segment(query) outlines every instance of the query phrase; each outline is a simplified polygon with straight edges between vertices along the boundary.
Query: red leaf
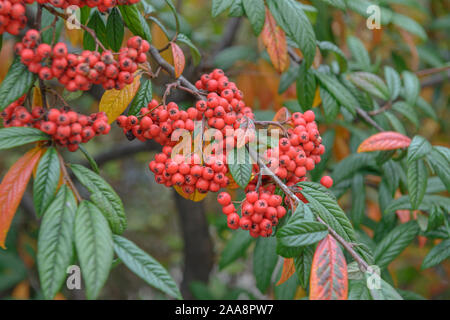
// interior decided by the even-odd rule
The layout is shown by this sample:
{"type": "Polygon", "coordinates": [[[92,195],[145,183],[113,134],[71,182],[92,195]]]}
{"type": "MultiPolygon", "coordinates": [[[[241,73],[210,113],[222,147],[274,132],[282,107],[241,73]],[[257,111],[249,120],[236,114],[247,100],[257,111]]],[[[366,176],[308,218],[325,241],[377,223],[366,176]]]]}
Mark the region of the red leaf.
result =
{"type": "Polygon", "coordinates": [[[279,280],[276,285],[280,285],[289,279],[295,272],[295,266],[293,258],[285,258],[284,260],[283,267],[280,279],[279,280]]]}
{"type": "Polygon", "coordinates": [[[358,148],[357,153],[364,152],[375,151],[392,150],[402,148],[407,148],[410,144],[411,140],[410,138],[399,133],[391,131],[381,132],[373,135],[362,142],[358,148]]]}
{"type": "Polygon", "coordinates": [[[7,172],[0,185],[0,247],[5,249],[5,240],[14,216],[22,198],[31,175],[35,166],[38,162],[42,153],[42,149],[38,148],[34,148],[21,157],[7,172]]]}
{"type": "Polygon", "coordinates": [[[264,27],[262,31],[261,36],[263,43],[266,48],[273,65],[276,70],[281,73],[287,68],[289,63],[288,54],[287,44],[285,32],[278,26],[274,18],[268,9],[266,9],[266,17],[264,27]]]}
{"type": "Polygon", "coordinates": [[[336,241],[332,236],[328,235],[327,237],[320,241],[316,249],[311,267],[310,288],[310,300],[347,300],[348,288],[347,266],[345,258],[341,250],[336,241]]]}
{"type": "Polygon", "coordinates": [[[178,78],[180,77],[185,67],[185,57],[183,52],[179,46],[176,43],[172,42],[171,44],[175,73],[175,77],[178,78]]]}

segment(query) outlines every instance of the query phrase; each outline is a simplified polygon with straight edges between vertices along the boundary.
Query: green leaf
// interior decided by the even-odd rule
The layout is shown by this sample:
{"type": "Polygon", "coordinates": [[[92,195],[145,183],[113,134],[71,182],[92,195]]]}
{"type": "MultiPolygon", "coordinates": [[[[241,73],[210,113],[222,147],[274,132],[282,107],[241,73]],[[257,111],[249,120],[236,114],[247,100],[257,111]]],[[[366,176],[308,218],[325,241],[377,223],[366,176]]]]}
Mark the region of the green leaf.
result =
{"type": "Polygon", "coordinates": [[[1,99],[0,106],[0,112],[13,102],[14,102],[20,98],[26,93],[28,92],[33,85],[36,79],[36,75],[30,72],[26,66],[21,63],[19,55],[14,59],[5,77],[0,85],[0,95],[1,99]]]}
{"type": "Polygon", "coordinates": [[[113,246],[112,233],[104,216],[95,205],[88,201],[84,201],[80,203],[77,211],[75,221],[75,242],[77,254],[86,288],[86,295],[88,299],[96,299],[100,292],[108,277],[113,260],[114,251],[113,246]]]}
{"type": "Polygon", "coordinates": [[[100,174],[100,171],[98,166],[94,158],[93,158],[82,144],[80,144],[79,147],[79,149],[83,154],[88,161],[92,169],[96,174],[100,174]]]}
{"type": "Polygon", "coordinates": [[[371,73],[365,72],[355,72],[348,75],[350,81],[358,87],[363,90],[374,96],[384,100],[389,100],[390,93],[388,88],[381,78],[371,73]]]}
{"type": "Polygon", "coordinates": [[[228,167],[232,176],[235,181],[241,188],[245,188],[248,184],[251,178],[252,172],[252,165],[249,153],[245,147],[240,148],[236,148],[231,151],[227,157],[228,163],[228,167]]]}
{"type": "Polygon", "coordinates": [[[289,66],[288,70],[281,75],[280,80],[278,91],[279,95],[285,92],[294,82],[298,76],[299,69],[300,67],[296,64],[289,66]]]}
{"type": "Polygon", "coordinates": [[[422,136],[416,135],[412,140],[408,149],[407,159],[408,163],[422,158],[424,157],[431,152],[432,148],[431,144],[424,138],[422,136]]]}
{"type": "Polygon", "coordinates": [[[195,65],[198,65],[200,62],[201,58],[201,54],[199,50],[193,42],[185,35],[180,33],[179,35],[178,33],[177,40],[175,41],[180,42],[186,44],[190,49],[191,54],[195,65]]]}
{"type": "Polygon", "coordinates": [[[298,256],[294,257],[295,270],[299,280],[300,284],[303,288],[307,288],[310,276],[311,267],[314,253],[314,246],[309,246],[303,247],[301,252],[298,256]]]}
{"type": "Polygon", "coordinates": [[[75,100],[81,97],[83,93],[83,91],[82,90],[70,91],[66,90],[68,89],[64,89],[63,92],[63,97],[67,102],[75,100]]]}
{"type": "Polygon", "coordinates": [[[41,158],[38,165],[33,186],[33,201],[38,217],[42,216],[54,198],[59,183],[60,175],[60,164],[57,151],[54,147],[50,147],[41,158]]]}
{"type": "Polygon", "coordinates": [[[232,17],[240,17],[244,15],[244,10],[242,0],[234,0],[230,8],[229,12],[229,16],[232,17]]]}
{"type": "Polygon", "coordinates": [[[336,100],[334,98],[327,90],[320,86],[319,88],[320,92],[320,96],[322,101],[322,106],[323,108],[326,121],[329,123],[333,122],[336,118],[338,114],[340,109],[338,104],[336,100]]]}
{"type": "Polygon", "coordinates": [[[327,4],[338,8],[345,11],[346,7],[344,0],[319,0],[327,4]]]}
{"type": "Polygon", "coordinates": [[[277,242],[275,237],[263,238],[259,237],[256,241],[256,245],[254,250],[253,259],[253,273],[255,277],[256,281],[256,285],[259,290],[263,293],[265,293],[270,285],[273,272],[276,266],[278,259],[276,252],[276,248],[277,242]]]}
{"type": "Polygon", "coordinates": [[[417,36],[423,40],[427,40],[427,35],[425,31],[421,25],[410,17],[397,13],[393,13],[392,19],[392,23],[405,30],[417,36]]]}
{"type": "Polygon", "coordinates": [[[151,35],[150,29],[147,22],[142,15],[138,9],[136,5],[119,5],[119,9],[122,15],[123,20],[130,31],[135,35],[137,35],[150,42],[152,38],[151,35]]]}
{"type": "Polygon", "coordinates": [[[111,11],[108,17],[106,26],[106,30],[108,30],[107,34],[106,34],[108,42],[110,48],[116,52],[120,50],[123,41],[124,35],[124,24],[122,18],[118,9],[115,6],[111,11]]]}
{"type": "Polygon", "coordinates": [[[352,180],[352,204],[351,215],[353,224],[358,227],[362,221],[365,214],[365,205],[366,195],[364,182],[364,178],[363,174],[356,174],[352,180]]]}
{"type": "Polygon", "coordinates": [[[352,115],[356,115],[356,108],[359,104],[355,97],[351,94],[349,90],[343,85],[341,83],[335,76],[327,73],[320,72],[313,70],[314,73],[324,88],[328,90],[335,99],[349,111],[352,115]]]}
{"type": "Polygon", "coordinates": [[[50,27],[54,21],[55,17],[53,14],[46,10],[42,10],[41,25],[41,30],[44,30],[45,27],[47,29],[41,33],[41,41],[44,43],[51,44],[53,39],[59,39],[64,23],[64,21],[58,17],[56,22],[55,27],[50,27]]]}
{"type": "Polygon", "coordinates": [[[49,136],[40,130],[34,128],[20,127],[10,127],[8,128],[4,128],[0,129],[0,150],[2,150],[24,145],[30,143],[47,140],[51,139],[49,136]]]}
{"type": "Polygon", "coordinates": [[[437,245],[432,248],[425,258],[422,264],[421,268],[424,269],[432,267],[437,265],[446,259],[450,258],[450,239],[446,239],[441,242],[437,245]]]}
{"type": "Polygon", "coordinates": [[[233,232],[232,238],[229,240],[220,257],[219,264],[219,269],[223,269],[230,264],[236,260],[240,257],[243,256],[250,245],[253,241],[253,238],[249,235],[248,231],[242,230],[238,230],[240,231],[233,232]]]}
{"type": "Polygon", "coordinates": [[[369,168],[376,167],[376,162],[373,154],[369,153],[355,153],[345,158],[338,163],[335,167],[333,171],[332,176],[334,183],[337,184],[352,176],[357,172],[363,168],[369,168]]]}
{"type": "Polygon", "coordinates": [[[371,63],[369,54],[363,43],[358,38],[351,36],[347,38],[347,44],[351,52],[352,56],[356,61],[361,69],[368,71],[371,69],[371,63]]]}
{"type": "Polygon", "coordinates": [[[426,115],[437,121],[438,119],[438,118],[435,111],[431,105],[425,100],[421,97],[419,96],[416,102],[416,107],[419,109],[426,115]]]}
{"type": "Polygon", "coordinates": [[[406,100],[407,103],[411,105],[415,105],[420,93],[420,82],[417,76],[413,73],[409,71],[403,71],[402,74],[403,79],[404,89],[403,95],[406,100]]]}
{"type": "Polygon", "coordinates": [[[80,12],[80,23],[85,25],[90,16],[91,8],[87,6],[83,6],[85,7],[81,7],[80,12]]]}
{"type": "Polygon", "coordinates": [[[259,35],[264,25],[265,19],[265,11],[264,0],[243,0],[243,4],[245,12],[249,20],[253,30],[256,35],[259,35]]]}
{"type": "Polygon", "coordinates": [[[399,95],[401,87],[401,81],[400,76],[396,70],[389,66],[385,66],[384,69],[384,74],[390,94],[390,99],[391,101],[396,99],[399,95]]]}
{"type": "Polygon", "coordinates": [[[396,111],[402,115],[417,127],[419,126],[419,119],[414,109],[411,105],[404,101],[398,101],[393,104],[392,109],[396,111]]]}
{"type": "Polygon", "coordinates": [[[366,281],[364,280],[349,280],[349,287],[348,300],[371,300],[370,292],[369,292],[366,281]]]}
{"type": "Polygon", "coordinates": [[[432,168],[434,170],[446,187],[447,191],[450,191],[450,162],[441,151],[438,147],[433,147],[432,151],[428,154],[426,159],[432,168]]]}
{"type": "MultiPolygon", "coordinates": [[[[98,11],[94,11],[89,20],[87,26],[93,30],[94,30],[97,37],[100,42],[106,47],[108,47],[106,27],[104,22],[98,11]]],[[[96,47],[96,43],[93,37],[85,30],[83,37],[83,49],[88,50],[94,51],[96,47]]],[[[101,48],[98,49],[101,51],[101,48]]]]}
{"type": "Polygon", "coordinates": [[[297,98],[302,109],[304,110],[308,110],[312,108],[316,90],[316,79],[311,69],[306,69],[306,64],[300,64],[299,74],[297,80],[297,98]]]}
{"type": "Polygon", "coordinates": [[[382,113],[389,122],[392,128],[396,131],[405,135],[407,134],[402,122],[391,112],[387,111],[382,113]]]}
{"type": "Polygon", "coordinates": [[[302,219],[295,219],[294,221],[289,223],[278,230],[277,237],[284,246],[289,247],[298,247],[313,244],[319,241],[325,237],[328,233],[328,228],[324,224],[317,222],[312,222],[306,221],[302,219]]]}
{"type": "Polygon", "coordinates": [[[428,174],[427,169],[423,160],[419,159],[407,163],[407,177],[408,191],[411,203],[412,209],[414,210],[418,208],[424,196],[426,191],[428,174]]]}
{"type": "Polygon", "coordinates": [[[233,0],[212,0],[212,17],[216,17],[231,6],[233,2],[233,0]]]}
{"type": "Polygon", "coordinates": [[[333,43],[332,42],[324,41],[317,41],[317,45],[321,51],[329,51],[335,53],[338,60],[339,65],[342,72],[346,72],[348,65],[347,59],[345,55],[341,49],[333,43]]]}
{"type": "Polygon", "coordinates": [[[159,262],[142,250],[129,240],[123,237],[116,235],[113,236],[114,244],[114,249],[117,255],[130,270],[150,285],[177,299],[182,299],[181,294],[175,282],[167,271],[159,262]]]}
{"type": "Polygon", "coordinates": [[[135,116],[139,114],[141,108],[146,107],[151,102],[153,95],[152,84],[151,80],[147,77],[141,77],[140,84],[140,86],[136,94],[131,103],[128,111],[128,115],[135,115],[135,116]]]}
{"type": "Polygon", "coordinates": [[[374,253],[375,264],[381,268],[381,269],[387,267],[391,261],[392,261],[410,244],[417,235],[419,231],[419,228],[416,221],[411,221],[406,223],[396,226],[392,231],[387,234],[377,246],[374,253]]]}
{"type": "Polygon", "coordinates": [[[81,165],[72,164],[71,168],[76,177],[91,193],[91,200],[101,211],[107,220],[112,231],[117,234],[121,234],[126,228],[127,222],[122,201],[113,189],[104,179],[94,172],[81,165]]]}
{"type": "Polygon", "coordinates": [[[40,227],[37,248],[37,262],[41,287],[44,295],[46,299],[53,299],[56,294],[60,289],[67,275],[66,270],[71,263],[73,256],[73,242],[74,224],[76,208],[76,201],[72,192],[65,184],[60,189],[55,199],[45,213],[40,227]]]}
{"type": "Polygon", "coordinates": [[[301,6],[296,1],[292,0],[279,1],[277,0],[267,0],[266,3],[270,11],[278,24],[286,33],[299,47],[304,57],[304,62],[306,65],[306,69],[310,67],[314,59],[316,51],[316,39],[314,31],[311,24],[301,6]]]}
{"type": "Polygon", "coordinates": [[[225,70],[231,67],[238,61],[250,61],[255,60],[257,56],[254,49],[250,47],[246,46],[234,46],[225,49],[218,54],[214,58],[214,66],[225,70]]]}
{"type": "Polygon", "coordinates": [[[172,12],[173,15],[175,20],[176,26],[175,24],[175,29],[178,34],[180,31],[180,20],[175,6],[172,1],[173,0],[165,0],[166,3],[169,7],[172,12]]]}
{"type": "Polygon", "coordinates": [[[297,184],[301,187],[303,196],[307,199],[312,208],[312,210],[324,220],[327,225],[333,229],[342,237],[347,241],[351,242],[355,242],[356,238],[354,230],[349,220],[329,191],[319,184],[311,182],[301,182],[297,184]]]}
{"type": "Polygon", "coordinates": [[[374,287],[374,288],[369,289],[370,294],[373,300],[403,300],[403,299],[399,294],[390,284],[383,280],[380,276],[371,274],[370,272],[366,272],[365,275],[366,277],[366,281],[369,281],[370,277],[378,277],[379,284],[379,288],[374,287]]]}

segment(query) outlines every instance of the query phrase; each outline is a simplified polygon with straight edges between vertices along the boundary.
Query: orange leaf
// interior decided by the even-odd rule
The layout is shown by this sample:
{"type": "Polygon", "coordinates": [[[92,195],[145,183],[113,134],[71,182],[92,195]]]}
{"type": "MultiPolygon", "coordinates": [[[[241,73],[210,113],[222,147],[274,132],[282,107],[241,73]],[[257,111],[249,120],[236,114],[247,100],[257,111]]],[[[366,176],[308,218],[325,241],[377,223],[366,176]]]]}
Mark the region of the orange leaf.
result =
{"type": "Polygon", "coordinates": [[[345,258],[341,250],[336,241],[332,236],[328,235],[327,237],[320,241],[316,249],[311,267],[310,288],[310,300],[347,300],[348,288],[347,266],[345,258]]]}
{"type": "Polygon", "coordinates": [[[184,69],[185,65],[185,57],[183,52],[179,46],[176,43],[172,42],[171,44],[175,73],[175,78],[179,78],[181,75],[184,69]]]}
{"type": "Polygon", "coordinates": [[[286,70],[288,66],[289,62],[288,55],[287,44],[285,32],[277,25],[274,18],[268,9],[266,9],[266,17],[264,27],[261,34],[262,40],[266,48],[272,63],[275,69],[280,73],[286,70]]]}
{"type": "Polygon", "coordinates": [[[29,180],[31,176],[33,169],[39,160],[43,150],[39,148],[34,148],[21,157],[7,172],[0,185],[0,247],[5,249],[5,240],[13,218],[22,198],[29,180]]]}
{"type": "Polygon", "coordinates": [[[409,137],[403,135],[397,132],[387,131],[388,132],[383,132],[375,134],[363,141],[358,148],[357,153],[363,152],[378,151],[399,149],[400,148],[405,148],[409,146],[411,141],[409,137]]]}
{"type": "Polygon", "coordinates": [[[295,272],[295,268],[294,259],[292,258],[285,258],[284,261],[281,276],[279,280],[276,285],[280,285],[287,281],[295,272]]]}

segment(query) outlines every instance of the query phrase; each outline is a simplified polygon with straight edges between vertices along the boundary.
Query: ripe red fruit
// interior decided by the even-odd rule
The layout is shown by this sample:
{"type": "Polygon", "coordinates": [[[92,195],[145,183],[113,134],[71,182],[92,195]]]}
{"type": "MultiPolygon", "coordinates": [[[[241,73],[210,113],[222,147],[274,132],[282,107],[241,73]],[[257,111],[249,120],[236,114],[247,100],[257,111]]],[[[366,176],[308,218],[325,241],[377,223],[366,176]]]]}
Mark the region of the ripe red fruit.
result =
{"type": "Polygon", "coordinates": [[[223,213],[227,215],[231,214],[231,213],[235,212],[235,208],[233,204],[231,203],[227,205],[222,208],[223,213]]]}
{"type": "Polygon", "coordinates": [[[229,228],[234,230],[238,228],[239,228],[240,224],[240,218],[238,214],[236,213],[232,213],[228,215],[227,219],[227,223],[229,228]]]}
{"type": "Polygon", "coordinates": [[[217,200],[222,206],[226,206],[230,204],[231,202],[231,197],[229,193],[225,192],[220,192],[217,198],[217,200]]]}
{"type": "Polygon", "coordinates": [[[258,200],[258,193],[254,191],[250,192],[246,194],[246,198],[248,202],[253,204],[254,203],[258,200]]]}
{"type": "Polygon", "coordinates": [[[323,186],[327,188],[331,188],[333,184],[333,179],[329,176],[323,176],[320,181],[320,182],[323,186]]]}

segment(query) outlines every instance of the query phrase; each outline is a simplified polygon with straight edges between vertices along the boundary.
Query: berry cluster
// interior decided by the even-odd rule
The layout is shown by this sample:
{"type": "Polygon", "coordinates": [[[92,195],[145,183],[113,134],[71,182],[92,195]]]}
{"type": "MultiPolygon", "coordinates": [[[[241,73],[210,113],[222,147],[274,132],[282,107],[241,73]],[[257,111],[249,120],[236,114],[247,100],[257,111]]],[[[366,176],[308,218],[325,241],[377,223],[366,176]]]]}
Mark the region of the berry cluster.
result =
{"type": "Polygon", "coordinates": [[[217,200],[222,206],[223,213],[227,215],[227,219],[228,227],[232,229],[236,229],[240,228],[249,231],[251,236],[256,237],[269,237],[272,233],[272,228],[278,225],[279,220],[285,216],[286,210],[282,205],[282,197],[274,193],[276,188],[274,184],[268,184],[268,185],[260,187],[258,191],[250,191],[246,193],[246,197],[240,206],[241,216],[239,216],[233,203],[231,203],[231,197],[229,193],[225,192],[219,193],[217,200]]]}
{"type": "MultiPolygon", "coordinates": [[[[27,22],[25,5],[24,1],[18,0],[4,0],[0,2],[0,34],[7,32],[13,35],[19,35],[20,30],[24,28],[27,22]]],[[[27,3],[31,3],[28,0],[27,3]]]]}
{"type": "Polygon", "coordinates": [[[147,107],[141,109],[138,117],[132,115],[128,116],[123,115],[118,117],[117,123],[123,130],[127,137],[131,140],[137,138],[142,141],[153,139],[161,145],[173,146],[177,141],[171,141],[171,135],[174,130],[179,129],[185,129],[192,132],[194,129],[194,121],[202,120],[202,114],[192,107],[186,110],[180,110],[176,103],[170,102],[167,106],[159,105],[156,100],[152,100],[147,107]]]}
{"type": "Polygon", "coordinates": [[[229,184],[229,179],[226,175],[228,169],[224,162],[224,158],[213,157],[207,162],[202,165],[198,164],[201,158],[196,154],[192,154],[187,160],[181,155],[175,155],[172,159],[171,154],[173,149],[169,146],[165,146],[162,153],[157,154],[154,161],[153,159],[149,165],[150,170],[155,174],[156,183],[163,184],[168,187],[177,186],[181,188],[186,194],[191,194],[197,191],[201,193],[214,192],[218,192],[221,188],[225,188],[229,184]]]}
{"type": "Polygon", "coordinates": [[[220,130],[224,136],[235,129],[239,128],[242,122],[247,117],[254,120],[254,115],[251,108],[245,105],[243,98],[243,94],[237,87],[235,83],[230,81],[225,75],[223,71],[219,69],[215,69],[212,73],[201,75],[201,79],[197,81],[195,85],[197,89],[209,91],[206,101],[199,100],[196,104],[196,109],[204,115],[207,121],[209,127],[220,130]]]}
{"type": "Polygon", "coordinates": [[[163,152],[155,156],[155,160],[151,161],[149,165],[151,171],[155,173],[156,181],[169,187],[176,185],[182,188],[185,193],[191,194],[197,191],[201,193],[216,192],[228,185],[229,179],[226,175],[229,169],[225,164],[226,147],[234,147],[239,137],[237,133],[239,128],[246,117],[250,118],[254,117],[250,107],[245,106],[242,93],[238,89],[235,83],[229,81],[222,70],[217,69],[209,74],[203,75],[196,85],[201,90],[208,90],[206,101],[200,100],[194,106],[182,111],[175,102],[171,102],[166,105],[159,105],[157,101],[153,100],[145,107],[141,109],[139,115],[121,116],[117,119],[117,123],[123,130],[126,135],[130,140],[137,138],[142,141],[152,139],[166,147],[163,152]],[[208,121],[204,129],[213,128],[220,131],[225,143],[220,144],[221,153],[215,151],[210,158],[202,162],[201,155],[193,154],[186,159],[180,155],[171,156],[172,148],[179,140],[172,141],[172,133],[177,129],[185,129],[193,133],[195,126],[195,121],[199,121],[204,118],[208,121]]]}
{"type": "MultiPolygon", "coordinates": [[[[229,170],[226,161],[226,152],[236,146],[241,138],[246,138],[242,141],[246,143],[256,138],[250,119],[255,119],[251,108],[245,105],[242,92],[227,78],[222,70],[217,69],[212,72],[204,75],[195,84],[200,93],[205,95],[207,99],[197,101],[194,107],[182,110],[173,101],[163,106],[154,99],[140,110],[139,115],[120,116],[116,121],[130,140],[137,138],[142,141],[153,139],[164,147],[149,164],[149,168],[155,175],[155,181],[168,187],[179,187],[185,194],[215,192],[230,185],[229,170]],[[210,158],[202,159],[202,154],[193,153],[187,156],[172,153],[179,139],[172,139],[176,129],[185,129],[193,133],[196,121],[203,120],[200,128],[217,130],[211,143],[214,147],[210,158]]],[[[279,140],[278,146],[267,149],[264,155],[274,173],[289,186],[294,186],[299,182],[306,180],[306,173],[315,167],[325,150],[312,111],[308,111],[303,114],[298,112],[291,115],[283,124],[284,137],[279,140]]],[[[254,164],[252,170],[253,178],[245,189],[246,197],[238,211],[231,201],[230,194],[223,192],[219,194],[218,201],[223,207],[223,213],[227,215],[228,226],[232,229],[242,228],[249,231],[253,237],[261,236],[266,237],[272,234],[273,228],[286,213],[281,196],[275,194],[276,187],[270,176],[263,176],[257,188],[260,168],[254,164]]],[[[332,181],[330,177],[323,177],[321,183],[327,187],[331,187],[332,181]]],[[[296,195],[306,202],[299,187],[296,195]]],[[[284,205],[289,206],[288,198],[285,198],[284,205]]]]}
{"type": "Polygon", "coordinates": [[[48,134],[58,145],[66,147],[70,151],[75,152],[78,148],[80,143],[85,143],[98,135],[105,135],[109,133],[110,129],[107,117],[103,112],[91,114],[89,117],[70,110],[69,108],[58,109],[52,108],[47,112],[41,107],[34,107],[30,113],[22,104],[25,98],[24,96],[17,101],[8,106],[1,114],[3,121],[4,127],[31,127],[36,128],[48,134]]]}
{"type": "Polygon", "coordinates": [[[313,112],[309,110],[304,113],[296,112],[288,119],[287,123],[291,126],[287,131],[288,137],[284,137],[279,140],[279,144],[277,148],[270,148],[264,153],[267,160],[270,168],[274,169],[274,173],[281,179],[286,180],[286,185],[291,186],[299,182],[306,180],[306,172],[314,169],[316,164],[320,162],[320,157],[325,151],[325,147],[321,144],[322,140],[315,121],[315,116],[313,112]]]}
{"type": "Polygon", "coordinates": [[[65,43],[59,42],[52,47],[45,43],[38,44],[41,36],[37,30],[31,29],[26,34],[20,43],[16,44],[15,51],[21,58],[22,63],[26,65],[31,72],[38,74],[41,79],[46,80],[50,80],[55,77],[68,91],[85,90],[89,90],[93,84],[101,84],[105,90],[115,89],[120,90],[128,84],[132,83],[134,79],[134,73],[138,67],[138,63],[142,63],[146,61],[146,53],[150,47],[148,42],[137,36],[130,38],[127,42],[127,47],[120,49],[117,60],[114,57],[113,53],[109,50],[102,53],[95,51],[84,50],[81,54],[75,54],[69,53],[65,43]]]}

